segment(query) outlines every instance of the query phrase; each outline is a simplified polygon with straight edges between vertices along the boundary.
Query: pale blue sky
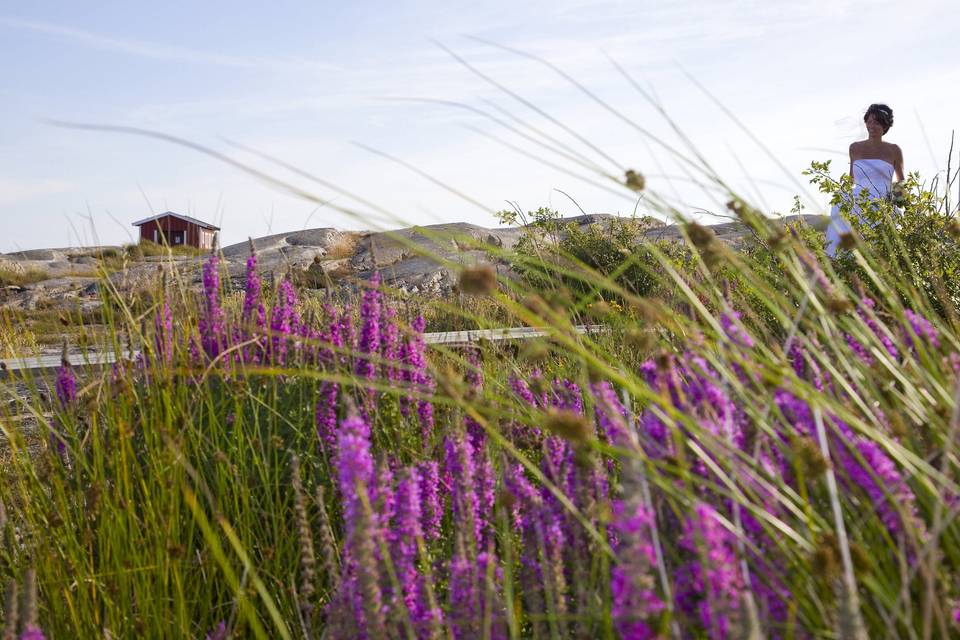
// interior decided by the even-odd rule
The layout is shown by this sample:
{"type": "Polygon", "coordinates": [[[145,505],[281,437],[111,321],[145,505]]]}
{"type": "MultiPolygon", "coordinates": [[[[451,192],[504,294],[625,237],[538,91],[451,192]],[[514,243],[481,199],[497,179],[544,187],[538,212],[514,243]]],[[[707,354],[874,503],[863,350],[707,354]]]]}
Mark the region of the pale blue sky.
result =
{"type": "MultiPolygon", "coordinates": [[[[409,223],[465,220],[493,226],[492,212],[515,200],[526,210],[549,204],[570,215],[578,209],[556,189],[569,193],[588,211],[631,213],[631,199],[612,194],[509,150],[475,130],[494,134],[530,151],[538,148],[480,116],[462,109],[385,99],[421,97],[460,102],[490,110],[501,108],[562,139],[611,173],[630,167],[649,175],[648,184],[660,193],[683,201],[685,212],[717,211],[717,202],[682,181],[682,172],[669,156],[544,67],[468,38],[473,35],[544,56],[652,133],[677,141],[666,122],[610,65],[609,54],[652,91],[725,179],[771,211],[786,211],[800,188],[793,183],[811,160],[834,158],[840,173],[848,144],[862,134],[860,115],[870,101],[888,101],[897,120],[888,137],[905,148],[907,167],[930,177],[945,167],[950,131],[959,124],[960,80],[952,2],[860,0],[685,2],[555,0],[551,2],[164,2],[0,2],[0,55],[5,62],[0,87],[0,250],[131,240],[133,220],[170,208],[221,224],[225,244],[268,233],[315,226],[370,228],[384,223],[369,215],[359,219],[297,199],[194,151],[151,139],[53,127],[48,119],[149,128],[218,149],[341,206],[369,213],[371,208],[250,155],[230,143],[240,143],[272,155],[360,195],[409,223]],[[447,45],[482,71],[565,123],[605,152],[605,159],[467,70],[435,43],[447,45]],[[689,81],[684,70],[710,89],[785,163],[786,175],[689,81]],[[475,206],[401,167],[354,145],[355,141],[399,157],[465,193],[483,206],[475,206]]],[[[537,150],[537,154],[582,173],[568,161],[537,150]]]]}

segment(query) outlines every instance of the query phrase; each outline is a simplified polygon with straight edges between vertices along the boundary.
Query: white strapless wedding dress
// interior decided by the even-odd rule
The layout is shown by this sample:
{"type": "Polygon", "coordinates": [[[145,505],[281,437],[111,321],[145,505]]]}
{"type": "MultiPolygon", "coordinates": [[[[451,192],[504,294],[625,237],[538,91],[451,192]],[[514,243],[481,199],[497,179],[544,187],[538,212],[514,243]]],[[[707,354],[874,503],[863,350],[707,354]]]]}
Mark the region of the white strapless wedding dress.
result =
{"type": "MultiPolygon", "coordinates": [[[[849,215],[860,217],[860,207],[856,203],[864,189],[868,192],[870,198],[877,199],[885,199],[891,190],[894,167],[890,162],[880,159],[859,159],[853,161],[852,165],[854,186],[852,191],[853,205],[849,215]]],[[[826,251],[829,256],[834,257],[837,251],[840,235],[851,230],[850,225],[841,215],[839,205],[835,205],[831,211],[831,220],[826,232],[827,243],[826,251]]]]}

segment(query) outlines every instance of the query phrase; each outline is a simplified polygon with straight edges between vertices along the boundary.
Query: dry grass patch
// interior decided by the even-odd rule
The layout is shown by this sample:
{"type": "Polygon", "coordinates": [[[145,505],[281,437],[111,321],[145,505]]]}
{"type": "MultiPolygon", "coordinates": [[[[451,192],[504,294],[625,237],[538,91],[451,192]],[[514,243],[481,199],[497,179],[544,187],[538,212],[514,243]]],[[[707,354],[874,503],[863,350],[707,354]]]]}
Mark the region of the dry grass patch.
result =
{"type": "Polygon", "coordinates": [[[0,358],[6,359],[35,352],[39,346],[36,336],[30,329],[19,324],[15,324],[5,315],[0,321],[0,358]]]}
{"type": "Polygon", "coordinates": [[[49,278],[47,272],[41,269],[32,268],[21,271],[15,271],[11,269],[0,268],[0,286],[20,286],[45,280],[49,278]]]}
{"type": "Polygon", "coordinates": [[[344,232],[337,239],[330,243],[324,256],[324,260],[335,260],[353,257],[356,251],[357,244],[364,234],[360,232],[344,232]]]}

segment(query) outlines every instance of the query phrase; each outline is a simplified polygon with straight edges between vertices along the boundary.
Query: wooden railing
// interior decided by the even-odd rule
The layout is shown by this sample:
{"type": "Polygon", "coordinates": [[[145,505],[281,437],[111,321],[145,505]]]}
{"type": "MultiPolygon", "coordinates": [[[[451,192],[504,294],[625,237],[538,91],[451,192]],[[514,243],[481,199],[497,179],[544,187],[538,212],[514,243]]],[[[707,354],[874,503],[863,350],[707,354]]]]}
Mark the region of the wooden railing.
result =
{"type": "MultiPolygon", "coordinates": [[[[492,329],[426,333],[424,337],[425,344],[440,346],[452,346],[472,344],[482,340],[497,341],[524,340],[549,335],[549,330],[539,328],[517,327],[492,329]]],[[[0,359],[0,380],[16,373],[21,375],[60,367],[62,356],[58,354],[26,356],[20,358],[0,359]]],[[[99,367],[111,364],[117,360],[117,354],[109,352],[86,352],[68,355],[71,365],[99,367]]],[[[578,325],[573,328],[578,334],[597,333],[603,330],[602,325],[578,325]]],[[[139,352],[133,351],[134,358],[139,352]]]]}

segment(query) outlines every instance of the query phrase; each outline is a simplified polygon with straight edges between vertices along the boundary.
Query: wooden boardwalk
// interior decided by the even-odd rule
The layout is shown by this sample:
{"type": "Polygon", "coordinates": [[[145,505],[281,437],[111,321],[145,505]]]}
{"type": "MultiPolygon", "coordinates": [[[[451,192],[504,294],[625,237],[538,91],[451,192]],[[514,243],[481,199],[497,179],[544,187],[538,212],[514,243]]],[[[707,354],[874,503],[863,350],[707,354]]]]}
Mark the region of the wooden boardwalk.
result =
{"type": "MultiPolygon", "coordinates": [[[[452,346],[472,344],[482,340],[495,341],[521,340],[547,336],[550,332],[545,329],[525,327],[426,333],[423,339],[427,345],[452,346]]],[[[22,375],[57,368],[61,362],[61,354],[51,354],[9,359],[0,359],[0,380],[13,374],[22,375]]],[[[88,352],[68,355],[72,365],[80,367],[98,367],[111,364],[117,360],[117,354],[108,352],[88,352]]],[[[578,325],[573,328],[578,334],[597,333],[602,332],[602,325],[578,325]]]]}

